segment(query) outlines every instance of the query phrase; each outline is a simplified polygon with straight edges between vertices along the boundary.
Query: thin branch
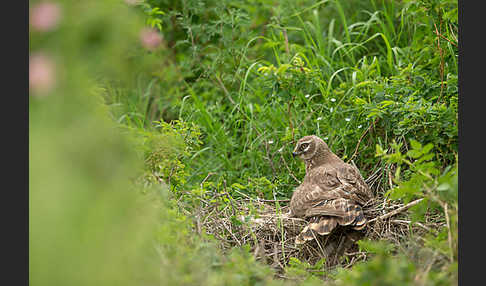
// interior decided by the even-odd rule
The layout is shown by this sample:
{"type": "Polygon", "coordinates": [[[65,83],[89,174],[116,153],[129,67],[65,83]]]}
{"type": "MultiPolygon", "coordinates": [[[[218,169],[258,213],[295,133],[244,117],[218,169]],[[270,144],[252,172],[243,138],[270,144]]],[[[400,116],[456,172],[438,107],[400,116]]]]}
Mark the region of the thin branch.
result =
{"type": "Polygon", "coordinates": [[[411,207],[416,205],[422,201],[424,199],[422,198],[409,203],[406,205],[388,213],[376,218],[369,220],[368,223],[378,220],[383,220],[402,212],[405,211],[411,207]]]}
{"type": "Polygon", "coordinates": [[[285,49],[287,54],[290,54],[289,45],[289,43],[286,29],[284,28],[282,29],[283,33],[285,42],[285,49]]]}
{"type": "MultiPolygon", "coordinates": [[[[454,36],[452,29],[450,28],[451,30],[451,34],[454,38],[454,39],[456,42],[456,43],[453,42],[449,39],[437,31],[437,26],[435,30],[436,35],[440,37],[449,42],[449,43],[453,45],[457,48],[457,38],[455,38],[455,34],[454,36]]],[[[450,25],[449,23],[449,27],[452,27],[450,25]]],[[[435,27],[435,24],[434,25],[435,27]]]]}
{"type": "Polygon", "coordinates": [[[233,189],[233,191],[234,191],[250,200],[257,200],[253,198],[252,198],[249,196],[241,192],[236,189],[233,189]]]}
{"type": "Polygon", "coordinates": [[[294,180],[299,184],[301,184],[301,181],[296,178],[288,166],[284,158],[283,157],[282,153],[280,153],[281,159],[283,161],[284,165],[287,169],[289,172],[289,173],[294,180]]]}
{"type": "Polygon", "coordinates": [[[228,192],[227,193],[227,189],[226,180],[223,180],[224,188],[224,190],[225,194],[229,201],[233,212],[233,216],[234,215],[237,213],[235,208],[233,204],[232,198],[228,192]]]}
{"type": "Polygon", "coordinates": [[[456,42],[457,44],[458,40],[456,36],[455,34],[454,36],[454,32],[450,23],[449,22],[449,27],[451,32],[451,36],[453,37],[455,42],[456,42]]]}
{"type": "Polygon", "coordinates": [[[453,42],[443,35],[442,34],[438,34],[438,36],[439,36],[447,41],[451,44],[455,46],[457,49],[457,44],[453,42]]]}
{"type": "Polygon", "coordinates": [[[203,187],[204,182],[206,182],[209,178],[210,177],[213,175],[217,174],[216,173],[210,172],[208,174],[203,180],[200,184],[201,190],[203,187]]]}
{"type": "Polygon", "coordinates": [[[263,199],[256,197],[258,198],[252,199],[254,198],[248,199],[242,199],[246,201],[250,201],[267,202],[274,202],[272,203],[281,202],[290,202],[290,199],[277,199],[275,200],[263,199]]]}
{"type": "Polygon", "coordinates": [[[224,92],[227,97],[233,105],[237,104],[235,102],[230,95],[228,91],[224,85],[222,81],[219,77],[217,74],[215,77],[218,83],[224,92]]]}
{"type": "Polygon", "coordinates": [[[229,228],[223,221],[222,223],[223,227],[226,229],[235,240],[238,244],[240,247],[242,244],[229,228]]]}
{"type": "MultiPolygon", "coordinates": [[[[410,224],[411,222],[412,221],[404,220],[400,220],[396,219],[398,220],[393,220],[390,222],[395,223],[410,224]]],[[[418,222],[415,222],[413,223],[419,226],[427,231],[428,231],[432,230],[428,227],[418,222]]]]}
{"type": "Polygon", "coordinates": [[[348,162],[350,161],[357,155],[358,149],[362,140],[363,140],[365,136],[370,130],[377,122],[379,118],[376,118],[374,122],[364,131],[360,137],[356,146],[353,155],[346,161],[348,162]]]}

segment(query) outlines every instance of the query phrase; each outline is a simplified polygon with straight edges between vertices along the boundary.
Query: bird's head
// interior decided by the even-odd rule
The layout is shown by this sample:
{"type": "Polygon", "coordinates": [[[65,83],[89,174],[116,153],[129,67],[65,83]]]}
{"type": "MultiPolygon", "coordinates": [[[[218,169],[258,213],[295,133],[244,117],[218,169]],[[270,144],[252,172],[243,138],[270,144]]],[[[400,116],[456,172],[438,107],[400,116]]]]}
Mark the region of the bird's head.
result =
{"type": "Polygon", "coordinates": [[[302,138],[298,141],[292,154],[294,157],[297,156],[304,160],[309,160],[313,158],[317,154],[322,153],[330,149],[325,142],[320,138],[314,135],[309,135],[311,136],[306,136],[302,138]]]}

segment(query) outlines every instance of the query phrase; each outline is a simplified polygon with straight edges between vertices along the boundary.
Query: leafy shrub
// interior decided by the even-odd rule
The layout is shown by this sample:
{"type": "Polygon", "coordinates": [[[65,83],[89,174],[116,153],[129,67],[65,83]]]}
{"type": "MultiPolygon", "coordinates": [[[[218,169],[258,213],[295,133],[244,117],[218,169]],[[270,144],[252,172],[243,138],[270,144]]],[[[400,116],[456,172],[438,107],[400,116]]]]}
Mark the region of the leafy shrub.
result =
{"type": "Polygon", "coordinates": [[[133,136],[138,139],[139,150],[143,155],[147,169],[144,176],[145,185],[150,185],[161,182],[169,187],[169,189],[174,190],[179,186],[184,184],[191,171],[190,166],[186,166],[183,161],[188,159],[199,149],[199,145],[202,143],[199,139],[200,133],[198,126],[193,123],[188,123],[181,121],[175,121],[168,123],[161,121],[154,121],[151,130],[145,130],[132,127],[128,127],[129,133],[133,136]]]}
{"type": "Polygon", "coordinates": [[[57,28],[49,32],[30,31],[31,53],[50,51],[60,71],[54,93],[44,101],[33,91],[31,107],[33,164],[41,173],[32,172],[32,223],[31,232],[41,239],[31,242],[33,284],[66,280],[83,282],[65,263],[41,265],[42,259],[65,262],[74,256],[73,264],[80,265],[87,282],[133,281],[133,277],[145,276],[145,270],[115,271],[133,264],[144,265],[159,266],[163,282],[178,284],[318,284],[323,276],[345,285],[450,284],[457,280],[457,2],[451,0],[363,1],[359,0],[341,1],[191,0],[185,1],[147,0],[131,7],[114,1],[61,2],[63,17],[57,28]],[[396,202],[422,201],[409,210],[410,223],[430,223],[435,226],[419,239],[412,233],[391,248],[386,242],[362,242],[361,249],[371,257],[349,269],[332,272],[323,269],[321,264],[309,265],[293,259],[286,270],[287,281],[272,280],[273,271],[257,263],[246,247],[223,254],[217,250],[217,240],[194,233],[193,216],[201,200],[216,201],[222,209],[238,198],[287,199],[305,173],[303,162],[291,158],[292,146],[300,136],[317,134],[343,159],[357,164],[365,177],[378,171],[381,185],[377,195],[396,202]],[[93,252],[79,252],[73,240],[65,239],[60,245],[65,254],[52,252],[49,243],[57,217],[65,217],[58,226],[60,232],[76,237],[97,238],[93,252]],[[117,255],[100,257],[109,241],[115,241],[133,255],[125,265],[117,255]],[[67,179],[58,182],[39,164],[51,157],[67,179]],[[158,255],[153,265],[154,252],[138,253],[135,249],[151,238],[155,228],[158,255]],[[158,212],[157,227],[151,219],[139,223],[131,211],[140,208],[158,212]],[[117,229],[123,226],[132,231],[125,240],[101,235],[103,229],[117,229]],[[147,49],[140,32],[145,27],[153,28],[150,35],[157,40],[157,47],[147,49]],[[97,268],[93,261],[106,261],[109,266],[97,268]],[[66,195],[61,189],[77,189],[73,196],[66,195]],[[127,211],[126,220],[117,212],[119,208],[127,211]],[[47,275],[55,269],[59,271],[50,281],[47,275]],[[71,142],[83,142],[81,149],[71,142]],[[105,215],[103,219],[96,215],[97,211],[105,215]],[[92,105],[85,103],[85,97],[92,101],[92,105]],[[109,190],[120,189],[117,195],[109,190]]]}
{"type": "MultiPolygon", "coordinates": [[[[266,177],[279,182],[278,188],[288,195],[294,180],[283,165],[280,153],[292,171],[299,167],[290,157],[291,144],[300,136],[314,133],[326,139],[331,147],[345,159],[352,159],[364,169],[377,163],[373,156],[376,143],[389,144],[396,138],[432,143],[440,150],[438,157],[443,166],[453,163],[457,143],[457,48],[454,44],[455,20],[453,2],[441,3],[434,1],[408,1],[402,4],[355,1],[330,1],[316,4],[310,1],[284,1],[275,5],[261,1],[194,1],[174,4],[166,1],[147,1],[151,8],[162,10],[163,35],[176,57],[171,56],[180,76],[171,94],[160,93],[171,102],[172,114],[176,113],[187,122],[195,122],[202,130],[203,151],[191,162],[197,174],[191,177],[193,183],[201,182],[209,171],[216,172],[224,169],[229,182],[233,183],[240,177],[266,177]],[[437,36],[428,29],[435,24],[448,30],[444,32],[449,40],[437,45],[437,36]],[[436,67],[440,63],[444,68],[438,73],[436,67]],[[437,54],[436,48],[442,49],[442,54],[437,54]]],[[[160,84],[167,85],[170,77],[159,78],[160,84]]],[[[174,73],[170,65],[165,74],[174,73]]]]}

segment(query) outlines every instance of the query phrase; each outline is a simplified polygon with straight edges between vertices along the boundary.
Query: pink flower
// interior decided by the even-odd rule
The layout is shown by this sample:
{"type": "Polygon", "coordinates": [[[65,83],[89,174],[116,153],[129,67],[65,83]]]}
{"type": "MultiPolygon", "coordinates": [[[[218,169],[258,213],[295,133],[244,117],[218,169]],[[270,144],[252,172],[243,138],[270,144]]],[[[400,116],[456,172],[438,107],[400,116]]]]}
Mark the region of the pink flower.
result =
{"type": "Polygon", "coordinates": [[[61,10],[59,4],[51,2],[43,2],[33,6],[30,12],[30,23],[34,30],[42,32],[46,32],[51,30],[57,27],[61,14],[61,10]]]}
{"type": "Polygon", "coordinates": [[[35,53],[29,57],[29,87],[34,95],[45,95],[51,90],[55,83],[55,66],[53,61],[47,56],[41,53],[35,53]]]}
{"type": "Polygon", "coordinates": [[[151,28],[145,28],[141,30],[140,35],[140,39],[142,46],[149,50],[153,51],[154,50],[160,45],[162,41],[162,37],[155,29],[151,28]]]}

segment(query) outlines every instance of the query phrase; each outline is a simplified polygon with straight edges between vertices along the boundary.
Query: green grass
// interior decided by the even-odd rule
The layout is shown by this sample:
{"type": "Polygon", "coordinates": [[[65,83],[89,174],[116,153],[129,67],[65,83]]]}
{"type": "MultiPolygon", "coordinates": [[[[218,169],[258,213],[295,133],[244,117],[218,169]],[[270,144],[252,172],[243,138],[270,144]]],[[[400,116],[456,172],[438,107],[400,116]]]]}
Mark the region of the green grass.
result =
{"type": "MultiPolygon", "coordinates": [[[[382,166],[381,184],[388,185],[389,173],[398,166],[375,156],[377,144],[388,150],[396,141],[403,144],[401,151],[406,152],[412,140],[434,145],[433,159],[441,171],[455,164],[457,151],[457,45],[457,20],[452,12],[458,7],[454,1],[408,1],[401,3],[390,1],[245,1],[207,1],[203,6],[197,1],[182,2],[180,6],[174,7],[163,1],[147,1],[164,11],[162,33],[169,43],[169,49],[161,51],[174,65],[167,68],[164,75],[156,78],[160,86],[173,86],[171,93],[161,89],[151,95],[154,101],[163,100],[170,101],[165,108],[174,108],[177,119],[195,124],[200,128],[202,145],[192,151],[193,155],[181,160],[189,170],[184,185],[171,185],[175,194],[180,189],[198,189],[200,183],[211,173],[207,181],[214,185],[204,192],[222,188],[222,181],[226,182],[233,197],[239,198],[242,186],[247,195],[271,199],[289,199],[297,183],[294,177],[302,178],[304,174],[303,164],[289,156],[296,140],[304,135],[315,134],[323,138],[336,153],[346,160],[352,159],[360,168],[365,177],[382,166]],[[438,46],[434,25],[439,26],[443,34],[438,46]],[[178,78],[164,76],[174,72],[173,66],[183,76],[178,78]],[[263,179],[271,183],[271,187],[254,183],[263,179]]],[[[405,170],[403,180],[413,177],[413,171],[405,170]]],[[[135,96],[139,106],[145,106],[144,97],[135,96]]],[[[175,117],[160,115],[163,120],[170,123],[175,117]]],[[[151,131],[153,126],[148,120],[143,128],[151,131]]],[[[396,176],[395,184],[401,184],[396,176]]]]}
{"type": "MultiPolygon", "coordinates": [[[[360,3],[327,1],[305,8],[307,3],[284,2],[269,11],[275,16],[267,20],[268,24],[258,26],[258,17],[251,17],[255,21],[236,25],[223,15],[218,16],[208,13],[209,8],[222,9],[223,4],[232,6],[230,1],[222,4],[210,3],[206,8],[182,15],[181,26],[187,25],[185,18],[198,20],[193,26],[216,34],[215,39],[195,44],[199,53],[197,59],[180,57],[179,65],[183,72],[192,69],[206,69],[196,77],[174,82],[178,91],[168,94],[162,91],[156,96],[184,103],[184,108],[179,109],[179,118],[197,124],[202,128],[206,151],[193,164],[198,167],[194,182],[200,181],[209,171],[224,174],[235,181],[242,177],[277,177],[286,182],[290,181],[285,168],[279,168],[274,175],[268,162],[264,157],[268,156],[264,142],[273,141],[268,150],[268,154],[276,154],[282,146],[286,159],[290,160],[289,153],[291,143],[299,136],[313,134],[328,138],[331,147],[342,156],[350,157],[362,132],[376,119],[387,115],[386,101],[394,101],[394,108],[425,110],[419,100],[425,97],[431,104],[442,96],[441,100],[446,103],[447,111],[438,111],[441,117],[448,112],[455,113],[455,107],[447,102],[458,97],[456,91],[440,93],[436,83],[440,81],[436,66],[431,66],[430,61],[440,62],[433,44],[424,49],[424,44],[434,42],[435,37],[427,25],[434,20],[414,1],[400,8],[393,4],[372,2],[364,9],[357,12],[355,6],[365,5],[360,3]],[[240,37],[231,47],[221,46],[226,40],[225,25],[240,32],[240,37]],[[310,73],[289,72],[288,66],[298,54],[310,73]],[[266,76],[256,71],[259,66],[276,65],[277,74],[266,76]],[[208,59],[225,59],[226,64],[208,64],[208,59]],[[283,29],[287,32],[290,50],[287,54],[283,29]],[[258,29],[266,31],[262,38],[252,37],[258,29]],[[417,85],[408,91],[400,85],[417,85]],[[223,26],[222,33],[218,33],[219,26],[223,26]]],[[[400,130],[397,123],[412,119],[410,129],[421,128],[426,132],[420,122],[424,117],[418,114],[413,118],[404,113],[394,112],[393,127],[379,119],[376,130],[388,145],[395,138],[427,140],[420,135],[400,130]]],[[[354,158],[359,165],[377,164],[370,156],[378,139],[368,135],[359,152],[364,155],[354,158]]],[[[447,140],[438,144],[447,145],[445,165],[453,162],[453,156],[446,156],[457,149],[456,138],[441,135],[447,140]]],[[[452,61],[445,74],[458,73],[455,66],[456,50],[443,57],[452,61]]],[[[184,35],[170,33],[178,26],[166,25],[163,36],[184,39],[184,35]]],[[[247,15],[246,5],[232,13],[247,15]]],[[[177,53],[183,53],[186,49],[182,46],[175,46],[177,53]]],[[[423,125],[433,125],[433,118],[428,118],[423,125]]],[[[272,164],[280,165],[278,155],[272,164]]],[[[284,187],[287,194],[292,189],[284,187]]],[[[454,133],[454,126],[447,131],[454,133]]],[[[162,86],[166,79],[160,78],[162,86]]],[[[162,10],[170,8],[161,5],[162,10]]],[[[296,164],[289,162],[294,169],[296,164]]]]}
{"type": "MultiPolygon", "coordinates": [[[[191,218],[200,197],[210,199],[210,193],[227,191],[235,199],[244,195],[269,199],[288,199],[305,172],[302,162],[293,159],[291,153],[294,144],[301,136],[315,134],[324,139],[335,153],[347,161],[352,159],[366,177],[381,168],[380,185],[389,186],[389,176],[393,177],[394,191],[387,187],[378,194],[399,201],[424,198],[433,203],[411,210],[412,219],[424,220],[427,212],[438,212],[443,220],[445,202],[451,217],[451,226],[437,230],[454,229],[457,216],[457,200],[453,174],[457,167],[457,57],[457,2],[448,0],[369,1],[251,0],[192,0],[182,1],[148,0],[143,5],[131,7],[111,1],[94,2],[88,6],[63,2],[67,19],[81,9],[88,12],[82,21],[67,20],[47,38],[31,31],[31,52],[39,50],[57,50],[67,70],[76,71],[57,92],[69,94],[74,89],[91,91],[95,86],[118,129],[133,142],[140,163],[129,172],[140,197],[154,192],[152,187],[169,189],[164,198],[170,203],[158,205],[166,222],[155,228],[160,233],[156,239],[163,266],[174,265],[174,273],[167,282],[194,284],[209,272],[208,284],[239,284],[275,283],[267,267],[255,263],[245,249],[235,250],[235,254],[215,253],[217,242],[191,232],[191,218]],[[139,45],[137,32],[148,23],[154,23],[163,37],[162,45],[156,51],[148,52],[139,45]],[[174,251],[168,250],[178,242],[163,232],[173,232],[184,245],[177,245],[174,251]],[[82,27],[82,33],[74,35],[68,31],[73,24],[82,27]],[[201,271],[190,275],[190,263],[200,265],[201,271]],[[189,256],[203,248],[200,259],[189,256]],[[121,15],[109,11],[124,6],[121,15]],[[423,150],[428,143],[432,144],[433,150],[423,150]],[[435,26],[442,35],[438,41],[435,26]],[[215,263],[206,265],[208,259],[215,263]]],[[[364,282],[356,276],[368,277],[365,282],[388,283],[387,273],[376,274],[376,280],[362,273],[374,273],[377,267],[390,267],[403,272],[403,284],[419,272],[429,284],[453,283],[457,277],[457,252],[450,248],[448,235],[425,238],[428,249],[440,257],[428,272],[404,251],[397,253],[397,259],[407,258],[397,266],[380,253],[356,269],[328,275],[351,285],[364,282]],[[438,275],[442,268],[448,275],[438,275]]],[[[297,281],[316,282],[308,272],[297,281]]],[[[48,108],[35,102],[30,113],[48,108]]],[[[43,125],[35,126],[41,139],[43,125]]],[[[299,273],[300,265],[288,267],[299,273]]],[[[416,242],[410,237],[410,246],[416,242]]]]}

